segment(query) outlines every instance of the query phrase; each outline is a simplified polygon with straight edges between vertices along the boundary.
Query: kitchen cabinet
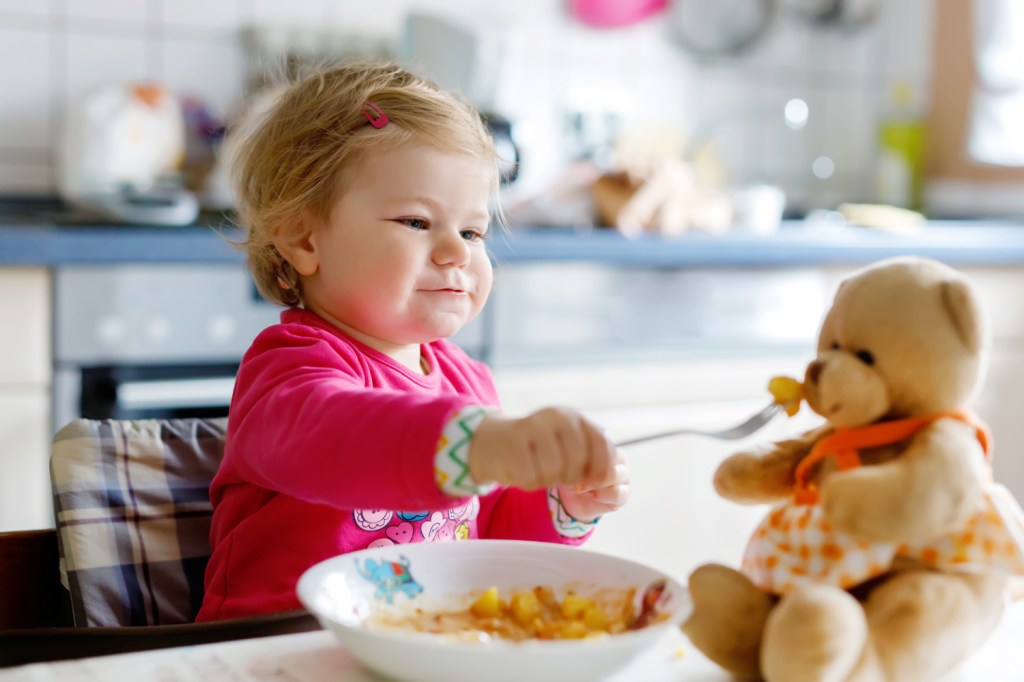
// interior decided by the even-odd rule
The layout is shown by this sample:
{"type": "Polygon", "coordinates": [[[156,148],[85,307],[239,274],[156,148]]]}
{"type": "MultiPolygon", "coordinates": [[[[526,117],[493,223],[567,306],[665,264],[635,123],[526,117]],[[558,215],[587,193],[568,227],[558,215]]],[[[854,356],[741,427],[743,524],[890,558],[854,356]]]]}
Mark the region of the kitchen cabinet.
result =
{"type": "Polygon", "coordinates": [[[0,335],[0,531],[51,527],[53,523],[48,469],[50,434],[49,414],[51,373],[50,354],[50,334],[51,304],[49,271],[45,268],[0,268],[0,310],[4,314],[3,331],[0,335]]]}

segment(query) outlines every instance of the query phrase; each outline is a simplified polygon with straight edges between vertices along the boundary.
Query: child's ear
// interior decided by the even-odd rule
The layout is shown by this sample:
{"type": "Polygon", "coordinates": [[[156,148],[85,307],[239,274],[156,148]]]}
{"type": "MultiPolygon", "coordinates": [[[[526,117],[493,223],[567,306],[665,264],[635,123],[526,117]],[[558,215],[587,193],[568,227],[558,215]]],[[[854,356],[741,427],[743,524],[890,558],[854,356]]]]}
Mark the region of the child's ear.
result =
{"type": "Polygon", "coordinates": [[[311,216],[303,214],[296,227],[283,234],[279,233],[274,238],[274,245],[278,251],[300,276],[310,276],[317,272],[319,265],[319,260],[316,246],[315,223],[311,216]]]}

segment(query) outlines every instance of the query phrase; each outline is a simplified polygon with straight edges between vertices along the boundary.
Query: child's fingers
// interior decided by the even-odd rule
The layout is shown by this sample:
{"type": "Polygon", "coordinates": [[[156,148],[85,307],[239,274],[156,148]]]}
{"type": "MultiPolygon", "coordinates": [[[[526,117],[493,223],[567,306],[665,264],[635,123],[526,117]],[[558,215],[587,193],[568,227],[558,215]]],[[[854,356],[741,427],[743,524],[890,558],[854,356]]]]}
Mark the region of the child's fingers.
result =
{"type": "Polygon", "coordinates": [[[617,509],[622,506],[628,501],[629,495],[629,487],[628,483],[623,483],[593,490],[587,493],[590,498],[611,510],[617,509]]]}
{"type": "Polygon", "coordinates": [[[587,442],[586,446],[587,460],[581,483],[583,487],[592,488],[605,481],[610,476],[618,456],[617,451],[614,444],[603,430],[585,419],[583,425],[587,442]]]}
{"type": "Polygon", "coordinates": [[[608,471],[604,478],[597,480],[585,479],[578,484],[575,488],[577,492],[587,492],[617,485],[629,484],[631,480],[631,475],[629,466],[621,452],[617,452],[615,458],[613,465],[608,471]]]}
{"type": "Polygon", "coordinates": [[[587,446],[586,424],[582,417],[577,414],[566,414],[563,421],[559,424],[558,434],[561,447],[561,469],[559,482],[569,484],[577,483],[584,477],[586,470],[588,457],[587,446]]]}
{"type": "Polygon", "coordinates": [[[570,514],[577,518],[592,519],[617,510],[627,503],[629,496],[629,488],[628,484],[608,487],[585,493],[572,495],[571,500],[562,500],[570,514]]]}
{"type": "Polygon", "coordinates": [[[542,429],[537,433],[530,453],[539,476],[536,487],[544,487],[559,481],[562,469],[561,445],[559,436],[556,430],[548,429],[542,429]]]}
{"type": "Polygon", "coordinates": [[[559,408],[545,408],[530,415],[522,420],[524,430],[528,432],[528,451],[523,453],[523,457],[532,467],[535,473],[530,479],[531,487],[544,487],[560,482],[575,482],[579,480],[582,464],[573,460],[583,461],[584,455],[580,451],[583,444],[582,434],[579,433],[578,418],[573,412],[559,408]]]}

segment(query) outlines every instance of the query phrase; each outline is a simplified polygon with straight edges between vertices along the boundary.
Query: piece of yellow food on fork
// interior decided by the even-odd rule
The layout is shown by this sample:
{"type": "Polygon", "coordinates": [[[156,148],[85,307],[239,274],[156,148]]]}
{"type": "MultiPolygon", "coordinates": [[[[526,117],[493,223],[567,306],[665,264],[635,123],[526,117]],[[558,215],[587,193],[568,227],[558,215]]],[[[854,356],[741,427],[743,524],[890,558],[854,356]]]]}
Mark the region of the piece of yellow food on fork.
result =
{"type": "Polygon", "coordinates": [[[799,411],[801,402],[804,397],[803,384],[795,379],[790,377],[782,376],[771,377],[768,385],[768,389],[777,404],[781,405],[789,416],[793,416],[799,411]]]}

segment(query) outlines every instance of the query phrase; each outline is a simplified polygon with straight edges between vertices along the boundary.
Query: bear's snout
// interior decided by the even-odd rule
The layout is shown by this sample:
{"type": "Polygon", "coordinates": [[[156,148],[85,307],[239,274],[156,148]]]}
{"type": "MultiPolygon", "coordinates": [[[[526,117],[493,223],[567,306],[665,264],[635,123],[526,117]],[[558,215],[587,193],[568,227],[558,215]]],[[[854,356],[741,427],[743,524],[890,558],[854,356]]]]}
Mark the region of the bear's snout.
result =
{"type": "Polygon", "coordinates": [[[850,427],[862,425],[879,418],[889,410],[890,400],[887,387],[883,378],[876,370],[847,352],[835,350],[826,350],[807,365],[805,372],[805,397],[809,407],[837,427],[850,427]]]}
{"type": "Polygon", "coordinates": [[[808,365],[806,372],[806,382],[813,383],[818,383],[820,375],[824,367],[824,363],[819,360],[815,360],[808,365]]]}

